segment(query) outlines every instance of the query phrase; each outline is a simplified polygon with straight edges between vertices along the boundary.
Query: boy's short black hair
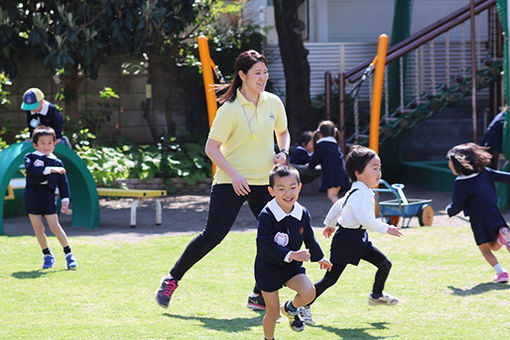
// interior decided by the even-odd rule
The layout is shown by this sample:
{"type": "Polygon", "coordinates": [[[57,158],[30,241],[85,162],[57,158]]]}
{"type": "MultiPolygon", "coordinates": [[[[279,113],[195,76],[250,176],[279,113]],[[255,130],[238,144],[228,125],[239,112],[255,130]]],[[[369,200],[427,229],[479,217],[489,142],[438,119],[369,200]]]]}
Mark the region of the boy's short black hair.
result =
{"type": "Polygon", "coordinates": [[[488,147],[480,146],[474,143],[465,143],[456,146],[450,149],[447,154],[448,160],[452,161],[453,166],[457,173],[464,175],[468,175],[482,171],[490,163],[492,156],[488,151],[488,147]]]}
{"type": "Polygon", "coordinates": [[[362,146],[358,145],[354,145],[351,150],[346,157],[345,169],[348,175],[352,182],[357,181],[356,172],[362,173],[365,168],[370,161],[376,156],[376,152],[369,148],[362,146]]]}
{"type": "Polygon", "coordinates": [[[269,186],[273,188],[274,186],[274,178],[276,177],[280,177],[295,176],[298,183],[299,185],[301,182],[299,173],[297,169],[289,165],[277,164],[272,169],[269,175],[269,186]]]}
{"type": "Polygon", "coordinates": [[[32,139],[33,143],[37,145],[39,138],[43,136],[52,136],[54,142],[55,140],[56,142],[56,134],[53,128],[46,126],[41,125],[41,126],[36,127],[33,131],[32,135],[32,139]]]}

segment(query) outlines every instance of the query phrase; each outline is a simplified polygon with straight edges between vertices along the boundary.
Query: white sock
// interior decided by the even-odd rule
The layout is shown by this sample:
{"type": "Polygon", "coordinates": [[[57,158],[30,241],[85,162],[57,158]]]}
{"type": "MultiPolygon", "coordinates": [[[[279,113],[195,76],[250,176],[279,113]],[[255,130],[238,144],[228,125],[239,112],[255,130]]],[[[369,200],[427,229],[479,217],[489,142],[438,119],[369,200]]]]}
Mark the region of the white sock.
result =
{"type": "Polygon", "coordinates": [[[495,270],[497,274],[499,274],[504,271],[504,270],[500,264],[499,263],[497,264],[493,267],[495,270]]]}

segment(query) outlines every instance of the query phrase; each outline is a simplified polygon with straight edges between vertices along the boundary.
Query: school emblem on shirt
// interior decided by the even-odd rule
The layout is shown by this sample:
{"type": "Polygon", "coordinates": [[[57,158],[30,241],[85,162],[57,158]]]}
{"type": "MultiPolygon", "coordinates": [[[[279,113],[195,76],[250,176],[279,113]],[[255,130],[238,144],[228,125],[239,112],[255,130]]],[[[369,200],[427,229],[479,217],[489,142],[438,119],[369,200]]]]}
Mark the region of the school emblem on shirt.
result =
{"type": "Polygon", "coordinates": [[[275,236],[274,238],[274,242],[281,246],[285,246],[288,244],[289,240],[289,236],[285,233],[278,232],[275,236]]]}
{"type": "Polygon", "coordinates": [[[37,128],[35,127],[39,126],[40,123],[38,119],[34,118],[29,122],[31,123],[29,123],[32,128],[37,128]]]}
{"type": "Polygon", "coordinates": [[[44,162],[42,160],[38,159],[36,161],[35,159],[34,166],[37,167],[42,167],[44,166],[44,162]]]}
{"type": "Polygon", "coordinates": [[[305,228],[301,227],[299,229],[299,234],[303,234],[304,233],[304,229],[305,228]]]}

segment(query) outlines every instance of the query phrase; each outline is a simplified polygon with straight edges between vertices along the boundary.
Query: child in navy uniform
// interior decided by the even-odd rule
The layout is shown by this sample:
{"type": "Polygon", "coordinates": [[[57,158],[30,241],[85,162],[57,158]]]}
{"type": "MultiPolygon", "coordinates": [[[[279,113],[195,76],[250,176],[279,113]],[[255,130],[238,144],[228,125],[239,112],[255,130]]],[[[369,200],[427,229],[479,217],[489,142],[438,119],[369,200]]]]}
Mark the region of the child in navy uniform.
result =
{"type": "Polygon", "coordinates": [[[33,134],[34,129],[40,125],[50,127],[55,131],[56,139],[57,143],[61,143],[65,145],[70,146],[66,138],[63,138],[62,132],[63,128],[64,120],[57,107],[53,104],[44,99],[44,93],[38,88],[29,88],[24,94],[21,109],[26,112],[26,119],[30,134],[33,134]]]}
{"type": "Polygon", "coordinates": [[[312,170],[316,165],[321,164],[322,170],[322,176],[319,190],[323,192],[327,192],[327,198],[334,204],[338,199],[338,194],[342,188],[348,189],[349,185],[349,181],[345,173],[343,155],[338,144],[340,133],[332,121],[322,121],[319,126],[315,134],[317,140],[312,157],[310,161],[309,166],[312,170]]]}
{"type": "Polygon", "coordinates": [[[59,223],[56,211],[55,191],[57,187],[62,198],[62,212],[67,214],[69,206],[69,188],[65,170],[62,161],[52,153],[55,147],[56,139],[55,132],[51,127],[40,126],[35,128],[32,136],[33,146],[37,151],[25,155],[26,185],[24,194],[25,200],[25,207],[34,230],[37,239],[42,249],[44,256],[44,260],[43,269],[52,268],[55,259],[48,246],[42,216],[44,215],[51,230],[55,235],[64,249],[68,269],[72,269],[76,268],[77,264],[76,260],[71,251],[66,234],[59,223]]]}
{"type": "Polygon", "coordinates": [[[502,153],[503,129],[507,110],[506,108],[494,117],[483,136],[481,141],[481,145],[489,148],[487,151],[491,154],[492,158],[489,166],[497,171],[498,165],[499,154],[502,153]]]}
{"type": "Polygon", "coordinates": [[[264,334],[266,339],[273,339],[276,322],[281,311],[289,320],[291,329],[298,332],[304,330],[304,323],[299,314],[297,308],[311,302],[315,296],[315,290],[313,284],[305,274],[305,270],[302,266],[303,261],[318,261],[321,268],[331,269],[331,263],[325,258],[317,241],[314,236],[310,223],[310,214],[307,209],[300,205],[297,201],[301,185],[298,170],[286,165],[276,165],[272,170],[269,177],[270,185],[268,189],[274,199],[269,202],[261,212],[258,219],[257,252],[255,263],[255,275],[257,286],[261,289],[266,305],[266,314],[263,321],[264,334]],[[279,296],[278,292],[284,285],[297,292],[293,300],[285,303],[280,307],[279,296]],[[300,249],[304,241],[307,249],[300,249]]]}
{"type": "Polygon", "coordinates": [[[487,148],[479,146],[473,143],[467,143],[458,145],[449,150],[447,154],[451,171],[458,176],[455,181],[452,201],[446,209],[449,216],[454,216],[463,210],[465,215],[469,217],[470,222],[476,243],[484,258],[495,269],[496,274],[493,280],[499,283],[508,283],[508,274],[499,263],[492,251],[500,249],[502,245],[506,245],[507,250],[510,251],[510,231],[497,205],[498,199],[493,181],[510,183],[510,173],[491,169],[486,167],[490,163],[491,155],[487,152],[487,148]]]}
{"type": "Polygon", "coordinates": [[[309,163],[311,159],[314,149],[313,133],[310,131],[305,131],[298,137],[297,146],[293,151],[290,156],[290,164],[300,164],[304,165],[309,163]]]}
{"type": "Polygon", "coordinates": [[[304,131],[298,138],[296,147],[291,148],[290,153],[290,159],[289,163],[298,170],[301,179],[301,183],[306,184],[312,182],[322,174],[322,171],[317,169],[310,169],[308,166],[314,151],[314,146],[313,133],[310,131],[304,131]]]}
{"type": "MultiPolygon", "coordinates": [[[[346,170],[353,183],[349,192],[331,207],[324,221],[325,227],[323,233],[328,239],[334,233],[331,248],[331,255],[330,259],[333,264],[332,269],[326,273],[324,277],[315,284],[316,294],[316,299],[327,289],[335,284],[348,264],[357,266],[361,260],[367,261],[377,267],[373,287],[368,299],[369,305],[395,305],[399,299],[383,292],[384,286],[392,265],[388,258],[369,241],[367,230],[388,234],[399,237],[402,235],[398,228],[383,222],[375,218],[374,193],[371,189],[379,184],[381,177],[381,163],[379,158],[373,150],[360,146],[354,146],[346,158],[346,170]]],[[[310,303],[299,311],[306,323],[313,324],[310,307],[310,303]]]]}

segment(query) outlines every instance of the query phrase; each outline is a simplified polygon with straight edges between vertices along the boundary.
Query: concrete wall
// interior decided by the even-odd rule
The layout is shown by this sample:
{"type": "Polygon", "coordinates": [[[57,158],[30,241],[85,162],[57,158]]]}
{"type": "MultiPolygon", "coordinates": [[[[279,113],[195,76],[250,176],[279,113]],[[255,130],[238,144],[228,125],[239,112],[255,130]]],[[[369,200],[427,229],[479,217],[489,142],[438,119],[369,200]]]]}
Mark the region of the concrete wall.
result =
{"type": "MultiPolygon", "coordinates": [[[[143,73],[136,75],[123,75],[121,65],[129,59],[121,56],[110,59],[109,63],[101,68],[97,79],[93,81],[88,79],[82,81],[79,96],[79,110],[85,110],[85,103],[95,104],[99,99],[99,91],[108,85],[120,96],[120,100],[112,100],[120,105],[120,109],[113,112],[110,122],[103,127],[105,135],[119,135],[124,136],[138,143],[152,143],[151,133],[141,107],[142,102],[146,99],[146,89],[147,75],[143,73]]],[[[167,116],[175,123],[177,132],[181,133],[191,124],[202,124],[202,122],[195,122],[189,117],[191,112],[201,108],[200,94],[196,91],[191,94],[182,93],[182,89],[169,88],[169,76],[164,69],[164,62],[160,64],[162,71],[155,74],[152,98],[152,112],[158,133],[163,134],[167,132],[167,116]],[[199,96],[198,101],[194,96],[199,96]]],[[[63,102],[54,101],[56,93],[62,88],[62,83],[58,84],[50,73],[38,61],[25,59],[20,66],[18,76],[12,80],[13,85],[6,88],[10,93],[8,97],[11,103],[0,109],[0,122],[10,121],[13,130],[18,131],[26,127],[25,116],[20,108],[24,91],[30,87],[40,87],[45,94],[46,99],[57,104],[65,109],[63,102]]],[[[204,119],[205,125],[207,121],[206,115],[204,119]]]]}

